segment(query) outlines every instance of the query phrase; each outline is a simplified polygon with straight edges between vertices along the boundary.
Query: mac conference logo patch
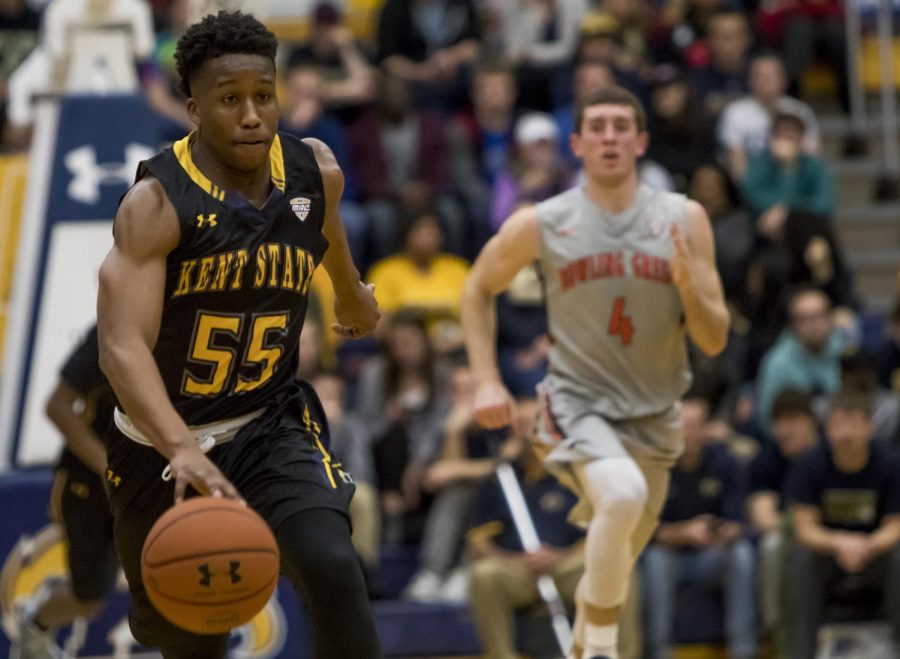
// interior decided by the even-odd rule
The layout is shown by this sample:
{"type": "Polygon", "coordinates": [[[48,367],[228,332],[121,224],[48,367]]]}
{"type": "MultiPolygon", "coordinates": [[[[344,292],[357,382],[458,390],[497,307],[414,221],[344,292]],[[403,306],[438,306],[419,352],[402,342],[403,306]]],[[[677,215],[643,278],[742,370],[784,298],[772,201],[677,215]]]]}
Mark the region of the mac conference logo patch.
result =
{"type": "Polygon", "coordinates": [[[307,217],[310,211],[311,205],[310,199],[303,197],[295,197],[290,200],[291,209],[300,221],[304,221],[307,217]]]}

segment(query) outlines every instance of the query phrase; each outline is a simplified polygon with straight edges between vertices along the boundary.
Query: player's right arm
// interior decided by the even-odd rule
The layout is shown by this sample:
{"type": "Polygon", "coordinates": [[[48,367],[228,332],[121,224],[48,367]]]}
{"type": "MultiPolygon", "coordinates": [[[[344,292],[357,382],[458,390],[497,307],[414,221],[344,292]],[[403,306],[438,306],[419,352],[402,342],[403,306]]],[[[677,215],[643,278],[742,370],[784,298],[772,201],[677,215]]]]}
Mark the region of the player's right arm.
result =
{"type": "Polygon", "coordinates": [[[231,498],[239,498],[237,491],[199,449],[191,432],[170,401],[152,353],[158,337],[163,308],[167,256],[179,243],[180,231],[178,218],[160,183],[152,178],[145,178],[131,188],[120,205],[114,225],[114,245],[101,266],[98,302],[98,334],[101,366],[125,411],[135,425],[151,442],[156,450],[169,460],[175,483],[176,500],[183,498],[188,483],[204,494],[221,494],[231,498]]]}
{"type": "Polygon", "coordinates": [[[505,289],[519,272],[540,257],[540,231],[536,208],[526,207],[514,213],[502,226],[499,232],[489,240],[472,266],[464,287],[462,299],[462,319],[469,361],[477,386],[474,403],[474,414],[480,424],[488,428],[497,428],[516,423],[514,401],[501,381],[496,358],[496,296],[505,289]]]}

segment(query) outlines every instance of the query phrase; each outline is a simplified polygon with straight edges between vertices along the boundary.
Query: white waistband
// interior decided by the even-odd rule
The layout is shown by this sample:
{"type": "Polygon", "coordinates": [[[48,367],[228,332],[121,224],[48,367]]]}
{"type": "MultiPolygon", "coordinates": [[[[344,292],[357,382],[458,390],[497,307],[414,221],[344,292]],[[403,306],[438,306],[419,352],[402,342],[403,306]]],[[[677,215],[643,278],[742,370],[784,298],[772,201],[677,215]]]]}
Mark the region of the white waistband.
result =
{"type": "MultiPolygon", "coordinates": [[[[215,445],[231,441],[242,427],[265,412],[265,408],[242,416],[224,420],[196,426],[188,426],[203,453],[208,453],[215,445]]],[[[143,445],[152,446],[152,444],[147,438],[132,422],[126,414],[117,407],[114,410],[114,421],[119,430],[128,438],[143,445]]],[[[162,471],[162,480],[167,481],[171,480],[171,466],[169,465],[162,471]]]]}
{"type": "MultiPolygon", "coordinates": [[[[232,440],[243,426],[262,415],[266,409],[261,409],[242,416],[195,426],[188,426],[198,443],[207,442],[210,437],[216,445],[232,440]]],[[[152,442],[137,428],[126,414],[117,407],[114,410],[114,422],[118,429],[132,441],[152,447],[152,442]]]]}

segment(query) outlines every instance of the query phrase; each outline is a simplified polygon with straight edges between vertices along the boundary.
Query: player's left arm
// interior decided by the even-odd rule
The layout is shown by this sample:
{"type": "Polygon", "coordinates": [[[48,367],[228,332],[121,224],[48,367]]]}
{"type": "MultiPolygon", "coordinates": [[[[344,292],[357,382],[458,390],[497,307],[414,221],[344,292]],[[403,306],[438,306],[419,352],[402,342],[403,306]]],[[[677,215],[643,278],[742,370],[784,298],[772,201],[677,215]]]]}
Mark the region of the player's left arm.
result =
{"type": "Polygon", "coordinates": [[[686,219],[684,233],[676,223],[672,225],[673,254],[671,264],[673,281],[679,292],[684,310],[688,335],[695,344],[707,355],[713,356],[721,352],[726,344],[730,318],[724,299],[723,288],[715,265],[714,241],[711,225],[705,210],[695,201],[687,200],[686,219]]]}
{"type": "Polygon", "coordinates": [[[364,284],[353,262],[339,213],[339,204],[344,190],[344,178],[343,173],[331,149],[320,140],[308,138],[303,140],[313,149],[321,174],[325,192],[326,206],[323,233],[329,245],[322,262],[331,280],[335,295],[334,309],[337,320],[332,326],[333,330],[342,336],[350,338],[360,338],[373,330],[380,316],[372,287],[364,284]]]}

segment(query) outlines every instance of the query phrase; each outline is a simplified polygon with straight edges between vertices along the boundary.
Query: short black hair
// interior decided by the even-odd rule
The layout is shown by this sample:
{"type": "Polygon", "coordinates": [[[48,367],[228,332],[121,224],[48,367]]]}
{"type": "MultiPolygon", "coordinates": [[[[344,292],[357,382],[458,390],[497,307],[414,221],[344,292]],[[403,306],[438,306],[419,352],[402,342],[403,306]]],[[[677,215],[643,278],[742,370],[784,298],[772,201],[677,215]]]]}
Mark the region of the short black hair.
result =
{"type": "Polygon", "coordinates": [[[810,397],[807,393],[794,389],[786,389],[779,393],[775,398],[772,404],[770,415],[772,420],[776,421],[782,418],[792,416],[805,416],[812,419],[815,418],[810,397]]]}
{"type": "Polygon", "coordinates": [[[208,15],[199,22],[191,25],[178,41],[175,54],[176,67],[181,79],[181,88],[187,97],[191,96],[190,81],[205,62],[225,55],[236,54],[258,55],[271,60],[274,66],[278,43],[276,38],[261,22],[251,15],[239,11],[231,12],[221,11],[215,15],[208,15]]]}

